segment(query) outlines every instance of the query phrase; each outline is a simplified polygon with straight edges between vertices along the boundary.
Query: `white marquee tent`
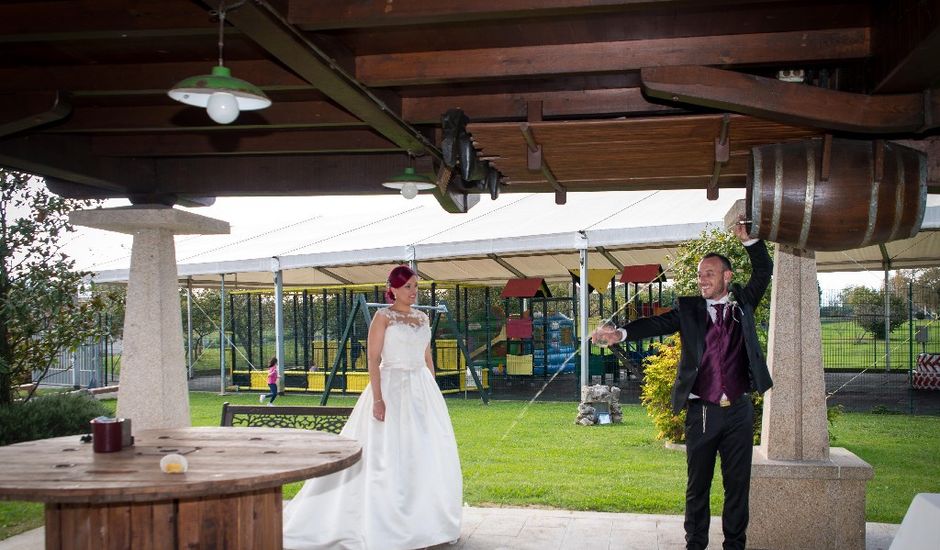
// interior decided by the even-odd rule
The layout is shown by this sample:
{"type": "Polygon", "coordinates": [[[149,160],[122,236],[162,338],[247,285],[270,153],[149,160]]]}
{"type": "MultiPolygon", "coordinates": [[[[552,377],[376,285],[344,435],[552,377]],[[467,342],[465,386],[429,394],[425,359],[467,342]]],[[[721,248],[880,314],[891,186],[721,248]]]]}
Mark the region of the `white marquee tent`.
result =
{"type": "MultiPolygon", "coordinates": [[[[590,268],[620,268],[630,265],[660,263],[668,272],[677,245],[723,223],[722,219],[735,200],[743,198],[743,190],[722,190],[719,201],[706,201],[703,191],[618,192],[569,194],[566,206],[555,205],[551,194],[504,195],[496,201],[484,199],[466,214],[447,214],[431,196],[421,196],[413,202],[390,196],[295,199],[297,208],[283,206],[267,211],[261,206],[250,214],[265,224],[249,224],[238,218],[228,219],[234,231],[228,236],[177,236],[178,273],[182,282],[190,278],[194,285],[216,286],[224,275],[226,288],[273,286],[275,270],[282,270],[284,286],[301,286],[382,282],[391,266],[414,259],[424,279],[500,284],[514,277],[542,277],[552,280],[568,279],[570,269],[579,269],[579,249],[587,248],[590,268]]],[[[819,271],[871,271],[940,265],[940,197],[930,196],[921,232],[915,238],[857,250],[816,254],[819,271]]],[[[126,282],[130,255],[122,253],[120,257],[97,265],[95,280],[102,282],[126,282]]],[[[207,214],[225,219],[225,212],[207,214]]]]}

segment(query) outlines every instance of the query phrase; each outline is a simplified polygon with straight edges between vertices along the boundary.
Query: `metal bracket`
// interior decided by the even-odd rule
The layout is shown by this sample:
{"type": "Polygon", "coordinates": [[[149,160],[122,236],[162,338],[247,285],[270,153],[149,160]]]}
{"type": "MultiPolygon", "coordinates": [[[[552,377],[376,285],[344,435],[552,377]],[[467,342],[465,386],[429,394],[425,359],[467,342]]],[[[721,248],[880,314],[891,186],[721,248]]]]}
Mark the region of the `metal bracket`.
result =
{"type": "Polygon", "coordinates": [[[730,114],[723,114],[719,135],[714,142],[714,166],[712,175],[706,191],[708,200],[717,200],[719,197],[719,191],[718,182],[722,167],[730,160],[730,144],[728,136],[728,131],[730,123],[730,114]]]}
{"type": "Polygon", "coordinates": [[[540,170],[545,178],[555,191],[555,204],[562,205],[566,203],[566,196],[567,190],[557,179],[544,159],[541,146],[536,142],[529,123],[521,123],[520,128],[527,145],[527,165],[529,170],[536,171],[540,170]]]}

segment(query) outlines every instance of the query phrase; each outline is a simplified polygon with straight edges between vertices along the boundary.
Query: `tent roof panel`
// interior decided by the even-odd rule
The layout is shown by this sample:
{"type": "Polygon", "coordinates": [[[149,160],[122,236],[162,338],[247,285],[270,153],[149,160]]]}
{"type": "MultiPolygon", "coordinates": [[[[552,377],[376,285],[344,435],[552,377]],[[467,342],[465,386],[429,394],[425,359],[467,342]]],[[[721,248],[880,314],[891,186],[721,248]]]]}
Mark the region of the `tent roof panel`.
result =
{"type": "MultiPolygon", "coordinates": [[[[701,191],[570,193],[567,206],[553,205],[551,194],[513,196],[512,202],[483,201],[466,215],[445,214],[431,197],[422,196],[405,205],[397,198],[344,197],[331,207],[304,209],[300,220],[262,229],[234,219],[232,236],[180,237],[176,239],[180,279],[191,277],[196,284],[217,284],[222,273],[226,274],[226,285],[273,285],[273,272],[280,266],[287,286],[329,285],[347,281],[358,284],[383,283],[389,269],[415,258],[421,271],[432,279],[498,284],[516,276],[505,264],[527,276],[567,281],[569,269],[578,269],[578,246],[588,247],[590,268],[616,267],[596,248],[601,247],[621,265],[661,264],[669,277],[679,243],[699,236],[704,229],[721,227],[724,215],[742,191],[722,189],[720,201],[706,201],[701,191]]],[[[930,195],[922,231],[914,238],[887,244],[892,269],[940,265],[940,197],[930,195]]],[[[883,270],[883,260],[878,246],[850,251],[816,253],[819,272],[883,270]]],[[[109,263],[119,269],[98,272],[97,282],[127,281],[127,249],[121,244],[109,263]]]]}

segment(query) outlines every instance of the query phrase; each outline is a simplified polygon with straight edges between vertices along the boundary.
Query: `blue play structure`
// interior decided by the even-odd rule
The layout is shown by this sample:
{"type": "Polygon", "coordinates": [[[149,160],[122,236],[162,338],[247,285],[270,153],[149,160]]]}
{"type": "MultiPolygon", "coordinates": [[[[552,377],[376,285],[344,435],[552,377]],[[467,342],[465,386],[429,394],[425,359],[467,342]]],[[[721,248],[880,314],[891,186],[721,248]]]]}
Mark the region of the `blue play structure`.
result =
{"type": "MultiPolygon", "coordinates": [[[[574,333],[574,320],[556,311],[546,319],[540,316],[533,319],[533,337],[535,341],[544,340],[545,346],[534,346],[533,353],[533,375],[555,374],[575,350],[574,333]],[[546,350],[548,360],[546,365],[546,350]]],[[[572,358],[563,368],[563,373],[573,373],[578,362],[572,358]]]]}

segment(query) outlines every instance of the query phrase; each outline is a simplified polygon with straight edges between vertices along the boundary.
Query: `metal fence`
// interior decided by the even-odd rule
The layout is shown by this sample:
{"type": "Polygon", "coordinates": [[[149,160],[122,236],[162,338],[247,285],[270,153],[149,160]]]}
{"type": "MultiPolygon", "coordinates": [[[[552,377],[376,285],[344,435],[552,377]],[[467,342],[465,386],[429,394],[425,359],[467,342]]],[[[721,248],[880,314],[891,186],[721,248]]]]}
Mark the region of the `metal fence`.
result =
{"type": "MultiPolygon", "coordinates": [[[[889,289],[887,296],[882,289],[847,290],[822,293],[820,297],[820,314],[827,400],[829,406],[840,405],[849,410],[913,414],[940,414],[940,391],[912,389],[911,379],[920,353],[940,354],[940,293],[932,289],[910,285],[897,289],[889,289]],[[885,337],[885,319],[891,319],[887,344],[885,337]]],[[[116,354],[112,342],[88,343],[74,351],[62,351],[58,362],[43,380],[42,384],[68,386],[106,385],[116,383],[120,349],[116,354]]],[[[489,380],[494,398],[528,398],[538,393],[542,399],[578,400],[578,374],[561,374],[546,386],[552,376],[546,372],[539,376],[511,376],[492,370],[489,380]]],[[[639,402],[642,373],[635,363],[628,369],[616,362],[613,357],[604,357],[605,364],[595,373],[595,365],[591,365],[592,383],[617,384],[622,389],[621,402],[639,402]]],[[[497,331],[496,325],[476,323],[472,314],[462,320],[466,334],[470,335],[470,348],[488,349],[487,345],[497,331]]],[[[191,389],[219,390],[220,380],[218,368],[219,353],[217,342],[206,346],[215,366],[202,377],[191,372],[191,389]]],[[[324,339],[325,347],[309,359],[315,365],[339,334],[313,333],[306,344],[324,339]]],[[[226,358],[229,374],[233,365],[244,369],[246,354],[226,358]]],[[[256,355],[263,358],[273,354],[273,347],[264,349],[259,345],[256,355]]],[[[287,347],[288,361],[304,355],[287,347]]],[[[329,366],[335,357],[324,355],[322,368],[329,366]]],[[[367,326],[357,326],[356,334],[365,337],[367,326]]],[[[439,334],[438,338],[454,338],[448,334],[439,334]]],[[[473,308],[461,303],[468,312],[473,308]]]]}
{"type": "Polygon", "coordinates": [[[911,377],[917,366],[917,358],[920,353],[940,353],[940,295],[933,289],[909,284],[901,288],[889,288],[886,294],[883,289],[849,289],[824,293],[821,298],[822,349],[829,406],[841,405],[850,410],[927,414],[940,414],[940,391],[912,389],[911,377]],[[885,319],[890,319],[887,328],[885,319]]]}
{"type": "Polygon", "coordinates": [[[39,370],[33,371],[32,380],[46,386],[81,387],[98,387],[116,383],[117,379],[114,358],[113,342],[104,340],[99,342],[90,341],[73,350],[61,350],[52,366],[45,373],[39,370]]]}

